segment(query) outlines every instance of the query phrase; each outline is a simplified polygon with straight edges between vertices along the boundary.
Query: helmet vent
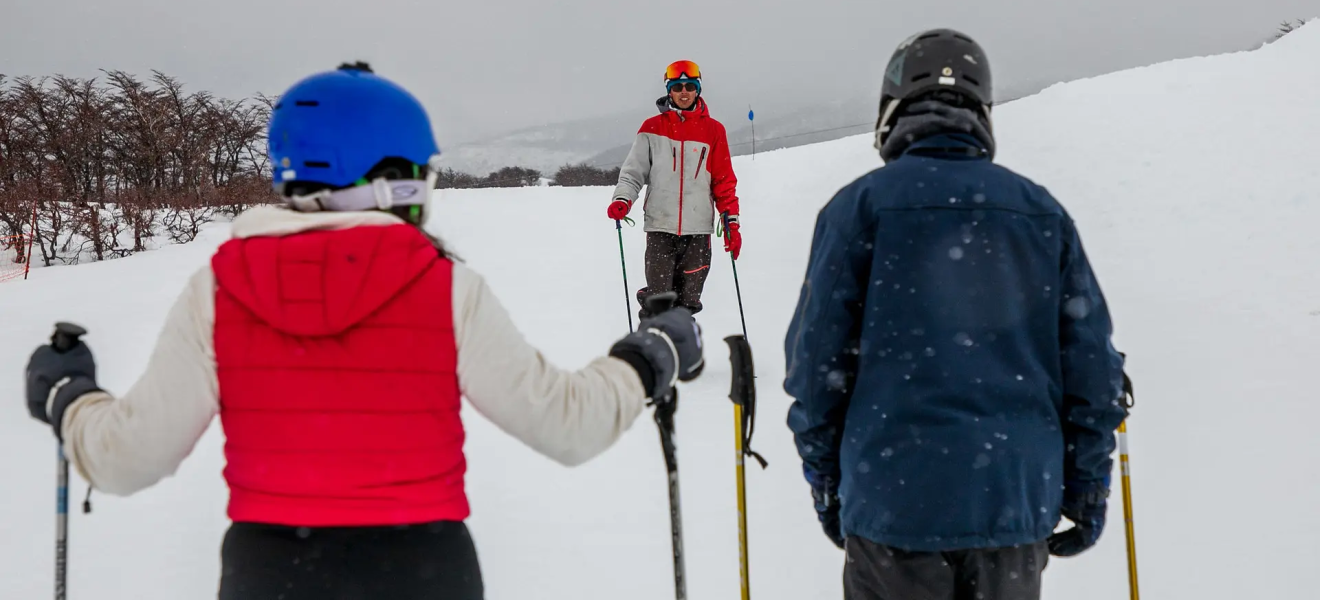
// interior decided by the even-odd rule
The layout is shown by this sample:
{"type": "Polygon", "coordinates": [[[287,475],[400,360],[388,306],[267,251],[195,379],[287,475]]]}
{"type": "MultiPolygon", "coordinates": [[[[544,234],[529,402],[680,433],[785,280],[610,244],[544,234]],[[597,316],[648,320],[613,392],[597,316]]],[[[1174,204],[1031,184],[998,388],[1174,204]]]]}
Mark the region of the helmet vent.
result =
{"type": "Polygon", "coordinates": [[[295,102],[295,106],[299,106],[314,107],[319,106],[319,101],[313,100],[299,100],[295,102]]]}
{"type": "Polygon", "coordinates": [[[304,166],[311,168],[330,168],[331,166],[329,162],[325,161],[304,161],[304,166]]]}
{"type": "Polygon", "coordinates": [[[939,37],[941,34],[937,32],[931,32],[933,33],[928,33],[917,38],[918,41],[928,39],[939,37]]]}
{"type": "Polygon", "coordinates": [[[975,78],[967,75],[963,75],[963,79],[979,87],[981,85],[979,81],[975,78]]]}
{"type": "Polygon", "coordinates": [[[926,79],[931,77],[931,73],[922,73],[915,75],[911,78],[910,82],[915,82],[926,79]]]}
{"type": "Polygon", "coordinates": [[[960,34],[954,34],[955,39],[961,40],[968,43],[976,43],[972,39],[960,34]]]}

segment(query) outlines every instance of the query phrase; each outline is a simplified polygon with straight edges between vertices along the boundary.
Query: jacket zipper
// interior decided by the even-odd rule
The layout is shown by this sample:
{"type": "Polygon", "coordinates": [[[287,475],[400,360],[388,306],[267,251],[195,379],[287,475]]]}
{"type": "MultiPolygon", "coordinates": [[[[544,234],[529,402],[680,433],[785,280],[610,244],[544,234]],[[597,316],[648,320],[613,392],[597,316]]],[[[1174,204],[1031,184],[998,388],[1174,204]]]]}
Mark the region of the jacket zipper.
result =
{"type": "Polygon", "coordinates": [[[680,180],[679,203],[677,235],[682,236],[682,230],[684,193],[685,167],[685,141],[680,141],[680,147],[679,151],[680,157],[680,180]]]}
{"type": "Polygon", "coordinates": [[[701,153],[701,157],[697,166],[696,174],[694,175],[694,179],[698,178],[701,169],[704,163],[706,156],[707,152],[707,148],[703,148],[701,153]]]}

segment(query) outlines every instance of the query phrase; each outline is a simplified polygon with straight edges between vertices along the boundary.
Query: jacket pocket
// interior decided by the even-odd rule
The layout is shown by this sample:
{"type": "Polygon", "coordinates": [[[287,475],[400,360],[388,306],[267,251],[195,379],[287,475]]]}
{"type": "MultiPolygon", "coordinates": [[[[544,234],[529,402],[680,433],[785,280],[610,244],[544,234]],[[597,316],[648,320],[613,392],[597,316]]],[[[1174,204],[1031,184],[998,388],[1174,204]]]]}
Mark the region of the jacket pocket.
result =
{"type": "Polygon", "coordinates": [[[701,153],[699,161],[697,165],[696,174],[694,175],[694,179],[699,178],[701,170],[707,155],[708,148],[703,147],[701,153]]]}
{"type": "Polygon", "coordinates": [[[673,163],[672,170],[676,173],[678,169],[678,165],[677,148],[671,147],[672,154],[673,158],[673,163]]]}

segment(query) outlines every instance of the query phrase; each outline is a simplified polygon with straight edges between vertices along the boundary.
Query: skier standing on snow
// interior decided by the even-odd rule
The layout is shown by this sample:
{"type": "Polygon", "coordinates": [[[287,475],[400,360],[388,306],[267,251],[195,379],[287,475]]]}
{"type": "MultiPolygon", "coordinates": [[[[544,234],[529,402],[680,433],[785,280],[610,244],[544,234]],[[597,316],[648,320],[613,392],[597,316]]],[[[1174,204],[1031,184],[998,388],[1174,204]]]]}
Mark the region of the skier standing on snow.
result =
{"type": "Polygon", "coordinates": [[[851,600],[1036,600],[1048,555],[1075,556],[1095,544],[1104,528],[1115,430],[1126,414],[1122,405],[1123,359],[1111,344],[1112,321],[1070,215],[1045,189],[993,162],[991,71],[984,52],[972,39],[956,31],[934,29],[900,44],[885,73],[875,145],[887,164],[840,190],[818,217],[806,279],[786,341],[786,389],[795,399],[788,417],[826,536],[846,551],[845,596],[851,600]],[[1054,535],[1061,514],[1075,525],[1054,535]]]}
{"type": "Polygon", "coordinates": [[[81,342],[66,354],[44,345],[33,354],[27,373],[27,399],[32,416],[52,425],[71,463],[96,488],[115,495],[131,495],[174,473],[218,413],[224,430],[231,525],[224,538],[219,596],[222,600],[301,600],[339,598],[479,600],[483,587],[475,550],[463,521],[468,517],[460,395],[495,424],[533,449],[568,466],[583,463],[611,446],[641,412],[647,397],[658,398],[677,381],[695,378],[702,364],[699,329],[682,307],[655,316],[597,360],[576,373],[555,368],[525,340],[481,276],[451,258],[440,243],[423,232],[439,152],[425,110],[409,93],[359,63],[303,79],[284,94],[274,108],[268,134],[277,190],[291,209],[254,208],[234,220],[231,239],[192,277],[169,314],[142,378],[119,398],[99,389],[91,350],[81,342]]]}
{"type": "Polygon", "coordinates": [[[660,114],[645,121],[622,168],[608,215],[613,220],[625,219],[645,184],[649,188],[644,203],[646,240],[645,271],[647,286],[637,293],[642,319],[648,316],[645,299],[653,295],[676,290],[679,304],[695,314],[702,309],[701,296],[711,260],[711,238],[718,221],[728,220],[724,247],[736,261],[740,254],[741,242],[736,181],[724,126],[712,117],[701,93],[701,72],[692,61],[679,61],[667,66],[665,77],[667,95],[655,101],[660,114]]]}

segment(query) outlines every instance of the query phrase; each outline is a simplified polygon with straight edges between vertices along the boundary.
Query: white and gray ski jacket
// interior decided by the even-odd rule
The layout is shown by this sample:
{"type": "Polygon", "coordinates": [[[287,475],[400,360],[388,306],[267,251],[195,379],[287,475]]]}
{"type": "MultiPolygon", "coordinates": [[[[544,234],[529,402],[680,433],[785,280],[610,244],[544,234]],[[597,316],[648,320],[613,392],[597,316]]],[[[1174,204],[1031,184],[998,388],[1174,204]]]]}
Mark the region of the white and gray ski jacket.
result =
{"type": "Polygon", "coordinates": [[[643,186],[648,186],[644,204],[644,229],[648,232],[663,232],[678,235],[712,235],[717,215],[727,213],[734,222],[739,213],[736,185],[725,128],[709,115],[708,106],[701,98],[690,111],[676,110],[669,106],[665,97],[656,102],[662,113],[645,121],[638,133],[628,157],[622,167],[613,198],[627,201],[630,207],[639,198],[643,186]]]}

